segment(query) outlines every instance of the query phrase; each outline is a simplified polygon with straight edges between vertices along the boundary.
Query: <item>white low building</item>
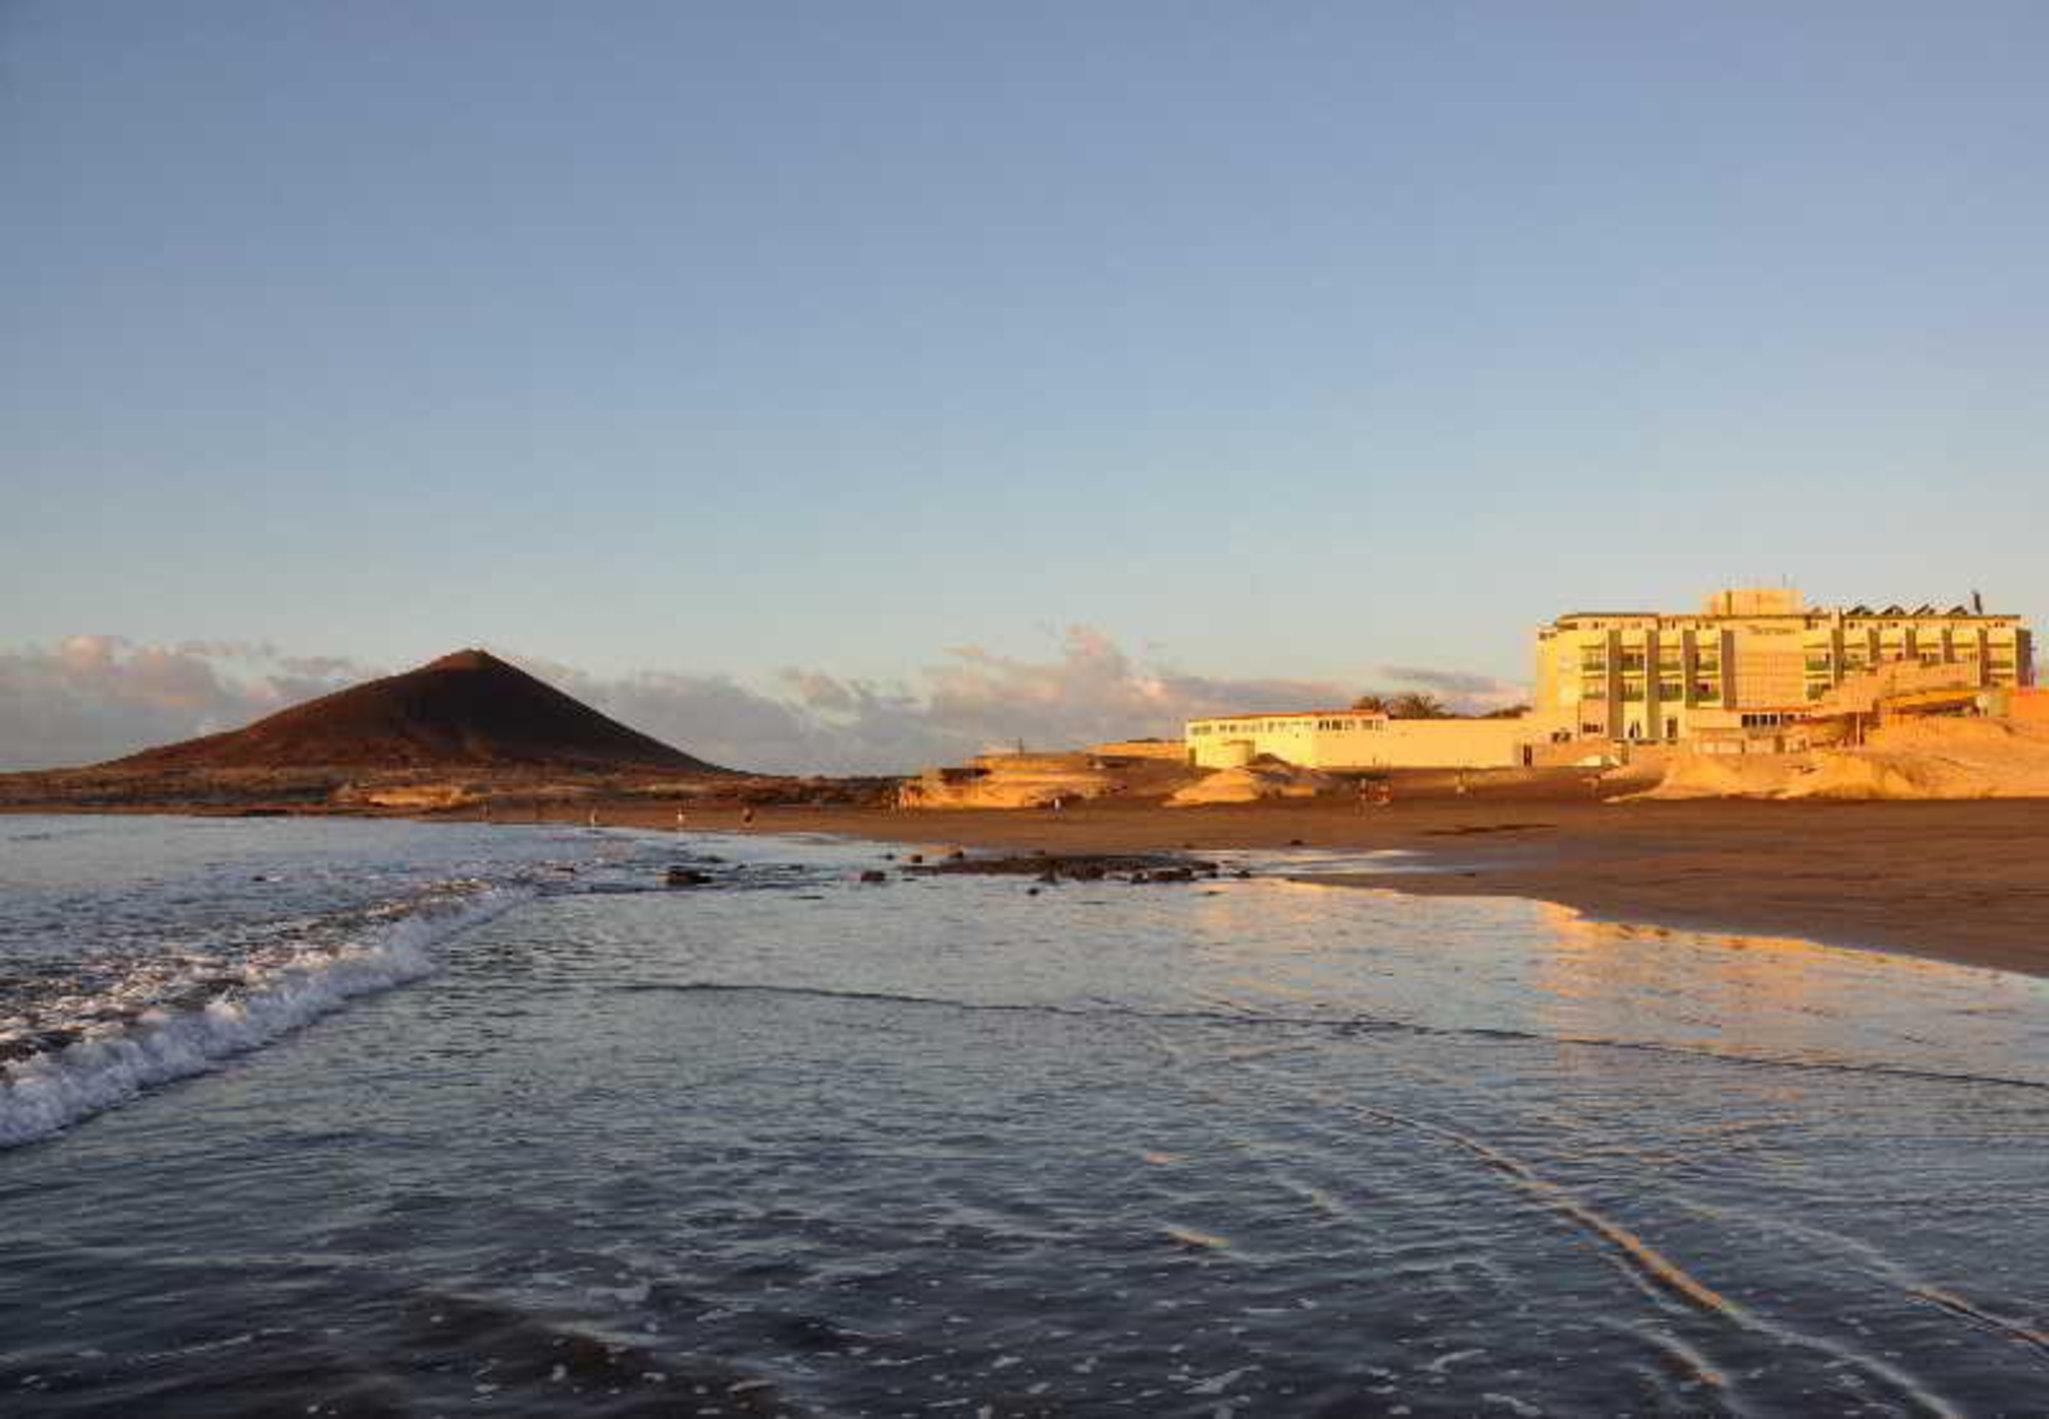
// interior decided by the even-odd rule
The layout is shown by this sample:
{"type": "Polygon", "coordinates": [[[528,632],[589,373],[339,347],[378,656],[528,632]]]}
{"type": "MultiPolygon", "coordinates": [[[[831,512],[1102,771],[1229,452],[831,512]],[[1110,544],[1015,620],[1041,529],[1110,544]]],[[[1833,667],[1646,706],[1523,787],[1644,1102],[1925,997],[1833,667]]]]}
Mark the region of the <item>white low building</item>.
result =
{"type": "Polygon", "coordinates": [[[1540,746],[1555,742],[1569,726],[1531,715],[1489,719],[1397,719],[1381,713],[1356,710],[1313,710],[1293,713],[1233,715],[1191,720],[1185,724],[1184,739],[1189,763],[1204,768],[1236,768],[1265,755],[1305,768],[1343,772],[1393,768],[1490,768],[1528,766],[1539,759],[1540,746]]]}

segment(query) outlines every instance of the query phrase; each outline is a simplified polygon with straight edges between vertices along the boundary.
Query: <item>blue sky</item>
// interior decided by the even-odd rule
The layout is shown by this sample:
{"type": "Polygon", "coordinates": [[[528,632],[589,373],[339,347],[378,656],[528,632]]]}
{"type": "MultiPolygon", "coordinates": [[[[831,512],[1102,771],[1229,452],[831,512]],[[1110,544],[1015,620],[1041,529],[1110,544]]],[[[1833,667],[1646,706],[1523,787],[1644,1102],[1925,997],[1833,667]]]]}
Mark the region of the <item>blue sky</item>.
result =
{"type": "Polygon", "coordinates": [[[2037,4],[934,4],[124,3],[0,3],[0,258],[9,277],[0,368],[0,648],[46,656],[71,635],[252,644],[394,668],[477,642],[614,680],[653,672],[769,687],[784,669],[917,689],[954,646],[1051,666],[1085,625],[1146,666],[1226,680],[1376,685],[1391,665],[1520,678],[1533,623],[1576,606],[1688,604],[1718,583],[1793,579],[1818,600],[1986,600],[2040,618],[2049,607],[2040,513],[2049,419],[2045,348],[2049,10],[2037,4]]]}

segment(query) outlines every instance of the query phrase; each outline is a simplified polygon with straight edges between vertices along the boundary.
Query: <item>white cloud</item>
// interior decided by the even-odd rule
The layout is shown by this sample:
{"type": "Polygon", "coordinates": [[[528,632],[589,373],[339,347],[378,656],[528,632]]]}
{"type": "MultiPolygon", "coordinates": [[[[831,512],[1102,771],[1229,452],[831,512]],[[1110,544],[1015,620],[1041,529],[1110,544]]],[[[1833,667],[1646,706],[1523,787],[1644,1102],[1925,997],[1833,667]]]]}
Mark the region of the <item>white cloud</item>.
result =
{"type": "Polygon", "coordinates": [[[33,768],[96,761],[152,745],[230,728],[376,673],[358,664],[333,658],[306,662],[280,656],[268,646],[218,643],[152,646],[109,635],[75,635],[50,648],[0,652],[0,767],[33,768]]]}
{"type": "MultiPolygon", "coordinates": [[[[1128,736],[1178,737],[1183,719],[1202,715],[1343,705],[1369,686],[1331,681],[1210,677],[1135,658],[1100,630],[1076,625],[1047,659],[1006,658],[976,646],[954,647],[901,683],[845,678],[817,668],[791,667],[760,687],[724,674],[649,669],[614,677],[594,676],[564,664],[499,653],[615,718],[713,763],[771,772],[892,773],[962,758],[996,742],[1060,748],[1128,736]]],[[[0,654],[0,766],[22,768],[95,761],[238,724],[383,671],[337,657],[286,654],[271,645],[197,642],[158,648],[107,636],[78,636],[47,649],[0,654]]],[[[1381,667],[1384,678],[1439,691],[1461,708],[1485,709],[1520,698],[1523,689],[1488,677],[1420,667],[1381,667]]]]}
{"type": "Polygon", "coordinates": [[[1526,685],[1483,674],[1426,667],[1384,665],[1378,671],[1398,687],[1420,689],[1445,697],[1452,707],[1466,713],[1482,712],[1528,703],[1531,689],[1526,685]]]}

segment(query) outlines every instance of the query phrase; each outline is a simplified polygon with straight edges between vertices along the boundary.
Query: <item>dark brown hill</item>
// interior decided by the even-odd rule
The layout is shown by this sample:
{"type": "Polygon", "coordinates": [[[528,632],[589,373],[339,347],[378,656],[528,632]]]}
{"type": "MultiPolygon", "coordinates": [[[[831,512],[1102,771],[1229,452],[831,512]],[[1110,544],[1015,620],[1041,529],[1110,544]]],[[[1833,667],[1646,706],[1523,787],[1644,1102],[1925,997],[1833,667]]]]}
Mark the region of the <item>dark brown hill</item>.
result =
{"type": "Polygon", "coordinates": [[[146,750],[103,766],[131,770],[274,769],[314,767],[381,768],[539,768],[569,770],[645,769],[689,773],[729,773],[629,728],[482,650],[463,650],[403,674],[370,681],[288,709],[236,730],[146,750]]]}

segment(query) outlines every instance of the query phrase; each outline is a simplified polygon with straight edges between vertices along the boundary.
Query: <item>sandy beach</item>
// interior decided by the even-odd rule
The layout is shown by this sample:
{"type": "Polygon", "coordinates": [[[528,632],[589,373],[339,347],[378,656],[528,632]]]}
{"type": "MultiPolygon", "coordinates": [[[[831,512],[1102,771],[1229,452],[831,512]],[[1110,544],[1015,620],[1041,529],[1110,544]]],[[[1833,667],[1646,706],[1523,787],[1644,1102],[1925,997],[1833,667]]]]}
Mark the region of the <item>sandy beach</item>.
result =
{"type": "MultiPolygon", "coordinates": [[[[1428,855],[1428,872],[1317,880],[1421,894],[1524,897],[1556,902],[1602,921],[1793,937],[2049,977],[2049,800],[1841,803],[1740,801],[1596,802],[1483,792],[1412,799],[1362,812],[1351,803],[1292,802],[1171,809],[1095,802],[1061,811],[893,811],[763,806],[746,825],[738,808],[696,808],[689,816],[690,829],[833,833],[907,843],[1062,853],[1244,848],[1407,849],[1428,855]]],[[[643,803],[606,805],[603,822],[671,828],[674,806],[643,803]]]]}

